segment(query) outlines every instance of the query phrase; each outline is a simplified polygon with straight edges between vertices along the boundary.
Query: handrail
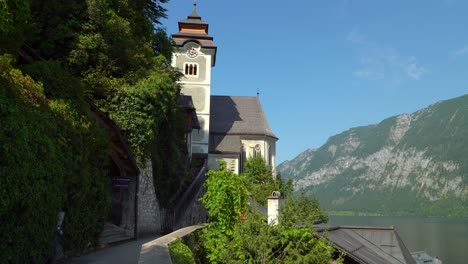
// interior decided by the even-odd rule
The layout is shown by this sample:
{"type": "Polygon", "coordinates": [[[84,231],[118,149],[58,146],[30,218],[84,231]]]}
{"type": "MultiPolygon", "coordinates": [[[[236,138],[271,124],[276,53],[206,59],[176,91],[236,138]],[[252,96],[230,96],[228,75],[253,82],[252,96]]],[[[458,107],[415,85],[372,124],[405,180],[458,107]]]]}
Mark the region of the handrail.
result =
{"type": "Polygon", "coordinates": [[[196,195],[200,190],[203,186],[206,179],[205,175],[207,166],[207,162],[205,159],[203,166],[200,171],[197,175],[192,183],[184,194],[179,200],[174,208],[175,226],[178,224],[182,217],[185,212],[193,203],[196,199],[196,195]]]}
{"type": "Polygon", "coordinates": [[[205,175],[207,168],[207,162],[205,159],[203,166],[200,170],[191,184],[184,193],[180,199],[179,198],[173,208],[160,208],[161,220],[161,232],[164,233],[172,232],[178,225],[182,219],[184,215],[190,206],[196,201],[196,197],[198,193],[201,189],[206,179],[205,175]]]}

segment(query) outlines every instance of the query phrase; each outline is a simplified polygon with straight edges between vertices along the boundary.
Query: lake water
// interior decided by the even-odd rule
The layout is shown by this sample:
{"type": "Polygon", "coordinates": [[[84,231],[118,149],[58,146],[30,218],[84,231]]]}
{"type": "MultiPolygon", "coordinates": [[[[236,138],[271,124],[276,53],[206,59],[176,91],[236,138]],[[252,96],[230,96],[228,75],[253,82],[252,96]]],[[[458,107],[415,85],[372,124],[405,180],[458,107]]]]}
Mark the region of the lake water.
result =
{"type": "Polygon", "coordinates": [[[410,252],[419,251],[425,251],[432,256],[438,256],[443,262],[443,264],[468,264],[468,219],[423,218],[417,217],[385,217],[363,216],[330,216],[330,226],[342,225],[361,226],[394,226],[410,252]]]}

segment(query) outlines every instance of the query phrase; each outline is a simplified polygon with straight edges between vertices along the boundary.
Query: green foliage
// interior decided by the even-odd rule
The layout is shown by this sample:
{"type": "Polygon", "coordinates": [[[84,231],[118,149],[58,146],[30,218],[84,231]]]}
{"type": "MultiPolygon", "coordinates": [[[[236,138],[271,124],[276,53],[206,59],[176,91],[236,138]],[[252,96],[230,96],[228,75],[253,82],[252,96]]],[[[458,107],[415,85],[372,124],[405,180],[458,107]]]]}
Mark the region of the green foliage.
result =
{"type": "Polygon", "coordinates": [[[196,263],[201,264],[205,264],[211,263],[207,260],[206,256],[206,252],[204,247],[203,234],[203,230],[195,230],[197,231],[191,233],[188,235],[183,237],[183,240],[184,244],[188,246],[192,252],[196,263]]]}
{"type": "MultiPolygon", "coordinates": [[[[291,221],[301,221],[315,220],[320,217],[326,218],[321,211],[316,200],[304,195],[297,198],[290,198],[285,206],[285,213],[293,215],[283,218],[286,223],[273,226],[268,225],[264,216],[246,210],[247,195],[246,182],[237,175],[225,170],[225,164],[221,163],[221,171],[209,171],[206,186],[206,193],[202,200],[210,215],[210,221],[202,236],[208,259],[211,263],[327,263],[331,258],[334,251],[330,245],[316,234],[311,224],[299,228],[291,221]],[[313,216],[305,215],[310,212],[313,216]]],[[[261,166],[261,162],[255,161],[260,164],[255,171],[264,171],[261,166]]],[[[255,180],[260,178],[251,175],[255,180]]]]}
{"type": "Polygon", "coordinates": [[[265,206],[267,202],[267,197],[271,195],[273,191],[280,191],[283,196],[288,196],[293,192],[292,180],[290,179],[285,183],[282,178],[281,174],[273,175],[271,166],[267,165],[263,157],[261,156],[256,156],[248,158],[245,164],[244,170],[241,176],[243,177],[246,183],[248,189],[251,195],[253,200],[265,206]]]}
{"type": "Polygon", "coordinates": [[[36,50],[44,58],[48,60],[58,60],[66,64],[66,59],[74,44],[78,35],[82,30],[82,24],[87,21],[86,12],[86,1],[47,0],[34,0],[31,4],[32,19],[35,26],[34,33],[27,40],[27,44],[36,50]]]}
{"type": "Polygon", "coordinates": [[[179,149],[185,134],[183,111],[176,101],[179,95],[179,85],[175,82],[178,78],[178,73],[168,66],[164,57],[160,56],[156,59],[158,64],[148,77],[131,86],[125,86],[119,89],[114,96],[109,96],[107,100],[100,103],[103,108],[123,131],[140,166],[145,166],[146,159],[151,158],[153,167],[153,174],[156,194],[162,207],[171,207],[172,198],[177,192],[181,182],[185,175],[179,157],[179,149]]]}
{"type": "Polygon", "coordinates": [[[247,214],[246,220],[235,224],[232,238],[224,242],[226,250],[219,251],[216,263],[318,263],[328,263],[332,256],[334,249],[310,227],[299,227],[282,225],[270,226],[264,221],[264,216],[252,212],[247,214]]]}
{"type": "Polygon", "coordinates": [[[0,55],[7,53],[16,54],[19,50],[27,37],[31,34],[32,26],[30,7],[32,1],[28,0],[0,0],[0,37],[1,35],[0,44],[0,55]]]}
{"type": "Polygon", "coordinates": [[[242,180],[238,175],[226,170],[224,163],[221,163],[219,171],[208,171],[205,186],[206,191],[201,201],[209,212],[210,220],[207,227],[204,232],[205,247],[207,251],[207,258],[213,263],[219,262],[219,255],[223,252],[230,249],[226,248],[227,243],[234,235],[233,230],[234,226],[241,220],[241,216],[246,213],[248,204],[248,197],[247,190],[242,180]]]}
{"type": "Polygon", "coordinates": [[[184,244],[180,238],[177,238],[174,242],[170,243],[168,247],[170,252],[172,263],[177,264],[194,264],[196,263],[192,252],[188,246],[184,244]]]}
{"type": "Polygon", "coordinates": [[[286,226],[293,226],[298,224],[302,224],[308,226],[313,226],[314,222],[318,220],[325,222],[328,222],[328,217],[324,211],[320,207],[318,200],[312,195],[304,191],[300,191],[298,195],[292,196],[287,197],[283,205],[280,209],[281,214],[279,222],[286,226]]]}
{"type": "MultiPolygon", "coordinates": [[[[63,243],[66,250],[74,249],[79,251],[95,240],[102,229],[110,204],[109,183],[105,173],[108,145],[104,132],[96,127],[95,122],[86,110],[87,104],[78,98],[49,100],[44,96],[42,86],[10,65],[8,59],[4,56],[0,58],[1,71],[0,119],[2,123],[0,127],[0,191],[0,215],[2,236],[6,242],[1,244],[0,259],[11,259],[11,262],[43,262],[53,253],[52,249],[58,210],[64,210],[66,214],[63,226],[64,232],[63,243]]],[[[44,76],[45,80],[52,80],[51,76],[44,76]]],[[[65,80],[56,80],[59,84],[65,80]]]]}
{"type": "Polygon", "coordinates": [[[37,61],[27,65],[22,66],[22,70],[35,80],[42,83],[44,87],[44,93],[47,98],[64,98],[68,99],[79,98],[83,96],[82,89],[79,79],[71,74],[63,63],[59,61],[55,61],[37,61]]]}
{"type": "Polygon", "coordinates": [[[47,101],[42,92],[42,86],[9,65],[11,59],[3,55],[0,59],[0,149],[0,216],[2,240],[0,244],[0,259],[9,262],[17,263],[32,262],[43,262],[52,251],[52,243],[55,235],[56,215],[65,200],[65,194],[61,192],[65,180],[63,175],[65,168],[60,164],[64,161],[61,153],[61,149],[56,140],[60,133],[54,118],[54,113],[47,107],[47,101]]]}
{"type": "Polygon", "coordinates": [[[160,4],[168,1],[136,0],[113,1],[107,0],[87,0],[86,10],[82,10],[88,17],[76,38],[76,42],[68,57],[68,61],[76,74],[81,74],[90,94],[95,98],[105,98],[114,92],[116,88],[126,84],[132,85],[142,78],[145,78],[154,66],[153,58],[155,53],[166,55],[172,44],[162,29],[154,30],[154,23],[158,23],[160,18],[165,17],[165,10],[160,4]]]}

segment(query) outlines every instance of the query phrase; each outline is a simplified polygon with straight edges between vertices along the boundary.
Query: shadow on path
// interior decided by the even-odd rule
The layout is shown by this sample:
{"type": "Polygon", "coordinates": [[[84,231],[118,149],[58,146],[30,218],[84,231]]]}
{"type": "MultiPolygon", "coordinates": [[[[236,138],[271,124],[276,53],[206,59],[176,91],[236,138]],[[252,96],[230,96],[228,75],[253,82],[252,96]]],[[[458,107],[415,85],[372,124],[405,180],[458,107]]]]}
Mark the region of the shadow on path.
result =
{"type": "Polygon", "coordinates": [[[133,264],[138,263],[141,247],[142,245],[159,237],[160,236],[152,236],[146,238],[140,239],[136,241],[132,241],[117,245],[102,249],[70,260],[66,263],[73,264],[133,264]]]}

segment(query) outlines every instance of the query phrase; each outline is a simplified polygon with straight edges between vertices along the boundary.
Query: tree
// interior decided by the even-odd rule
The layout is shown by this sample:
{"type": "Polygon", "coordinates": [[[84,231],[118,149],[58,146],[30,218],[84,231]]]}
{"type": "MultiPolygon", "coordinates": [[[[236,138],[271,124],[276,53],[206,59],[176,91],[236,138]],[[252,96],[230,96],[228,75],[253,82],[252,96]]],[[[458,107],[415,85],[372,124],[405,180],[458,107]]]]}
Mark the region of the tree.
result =
{"type": "Polygon", "coordinates": [[[287,197],[283,205],[280,209],[280,223],[287,226],[295,226],[300,225],[313,226],[315,222],[319,221],[328,222],[328,217],[324,211],[320,207],[318,200],[314,196],[309,193],[305,193],[302,189],[297,196],[291,196],[287,197]]]}
{"type": "Polygon", "coordinates": [[[245,180],[248,189],[251,195],[252,199],[261,204],[266,206],[267,201],[267,197],[271,195],[273,191],[280,191],[283,196],[289,196],[293,191],[291,178],[285,184],[280,174],[273,175],[271,166],[267,165],[263,157],[261,156],[254,156],[247,159],[245,164],[244,169],[242,176],[245,180]]]}
{"type": "Polygon", "coordinates": [[[226,246],[234,235],[234,226],[241,221],[241,217],[247,212],[248,202],[248,197],[247,190],[243,181],[239,176],[227,170],[225,163],[221,162],[219,171],[209,171],[207,174],[207,179],[205,183],[205,187],[206,191],[201,201],[208,211],[210,216],[208,225],[203,234],[207,257],[212,263],[220,262],[220,256],[230,249],[226,246]]]}
{"type": "MultiPolygon", "coordinates": [[[[273,226],[267,224],[265,216],[246,208],[247,190],[248,183],[244,180],[249,178],[242,178],[231,172],[226,171],[225,164],[221,163],[221,171],[209,171],[206,186],[206,193],[201,200],[210,213],[210,221],[203,234],[204,244],[208,259],[212,263],[327,263],[332,257],[334,250],[323,238],[318,236],[311,225],[297,226],[290,221],[303,221],[304,213],[300,207],[305,202],[314,200],[292,198],[286,203],[287,211],[290,215],[285,221],[273,226]]],[[[320,210],[317,202],[310,205],[305,205],[308,212],[320,210]]],[[[263,167],[259,166],[257,171],[263,171],[263,167]]]]}
{"type": "Polygon", "coordinates": [[[310,227],[304,227],[286,226],[281,224],[274,226],[270,226],[264,221],[264,217],[254,212],[250,212],[247,216],[246,220],[237,224],[234,228],[234,234],[231,240],[227,242],[227,247],[231,250],[221,251],[219,258],[221,263],[308,263],[317,264],[328,263],[332,257],[334,250],[332,246],[323,238],[318,236],[316,232],[310,227]]]}

